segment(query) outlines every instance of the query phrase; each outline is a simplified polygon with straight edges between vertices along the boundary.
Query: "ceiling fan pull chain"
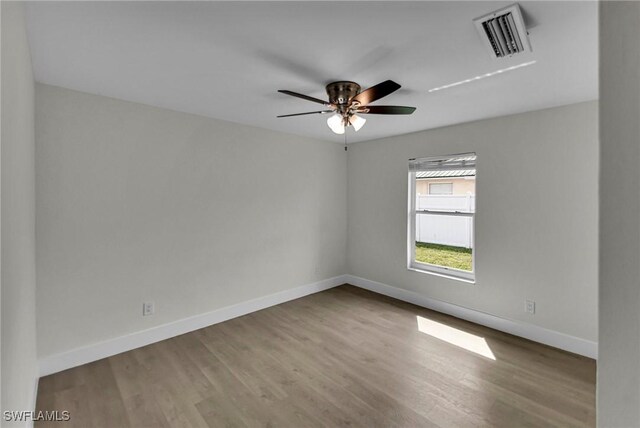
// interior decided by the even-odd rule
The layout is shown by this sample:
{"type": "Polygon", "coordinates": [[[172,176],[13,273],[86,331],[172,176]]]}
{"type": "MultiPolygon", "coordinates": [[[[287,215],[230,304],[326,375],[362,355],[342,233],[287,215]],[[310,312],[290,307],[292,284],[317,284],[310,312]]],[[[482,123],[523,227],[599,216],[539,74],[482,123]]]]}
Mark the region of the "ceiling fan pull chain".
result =
{"type": "Polygon", "coordinates": [[[347,151],[347,129],[345,126],[344,139],[344,150],[347,151]]]}

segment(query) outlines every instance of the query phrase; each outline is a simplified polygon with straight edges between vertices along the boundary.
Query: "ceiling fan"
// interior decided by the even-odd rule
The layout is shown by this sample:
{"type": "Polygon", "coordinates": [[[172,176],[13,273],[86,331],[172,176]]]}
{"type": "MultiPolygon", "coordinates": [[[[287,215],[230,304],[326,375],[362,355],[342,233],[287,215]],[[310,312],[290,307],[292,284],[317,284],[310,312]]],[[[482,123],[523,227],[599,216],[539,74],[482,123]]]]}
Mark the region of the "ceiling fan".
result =
{"type": "Polygon", "coordinates": [[[391,80],[387,80],[362,91],[359,84],[349,81],[339,81],[328,84],[326,90],[329,100],[327,101],[287,90],[279,90],[278,92],[324,105],[328,109],[317,111],[300,113],[276,116],[279,118],[315,114],[323,114],[334,113],[327,120],[327,124],[335,134],[344,134],[347,126],[351,125],[357,133],[367,121],[358,114],[409,115],[415,111],[416,107],[398,106],[370,106],[369,104],[398,90],[402,86],[391,80]]]}

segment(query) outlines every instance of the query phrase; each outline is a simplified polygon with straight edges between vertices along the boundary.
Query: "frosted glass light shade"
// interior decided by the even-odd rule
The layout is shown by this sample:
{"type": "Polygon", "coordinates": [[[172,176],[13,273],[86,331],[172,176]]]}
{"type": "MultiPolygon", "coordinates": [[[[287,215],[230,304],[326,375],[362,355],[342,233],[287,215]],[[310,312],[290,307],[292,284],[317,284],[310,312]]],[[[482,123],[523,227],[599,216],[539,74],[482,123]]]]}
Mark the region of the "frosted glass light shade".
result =
{"type": "Polygon", "coordinates": [[[353,127],[356,132],[359,131],[366,122],[366,119],[363,118],[354,114],[350,119],[350,123],[353,127]]]}
{"type": "Polygon", "coordinates": [[[331,116],[327,119],[327,124],[332,131],[337,134],[344,134],[345,132],[345,127],[344,125],[342,116],[336,113],[331,116]]]}

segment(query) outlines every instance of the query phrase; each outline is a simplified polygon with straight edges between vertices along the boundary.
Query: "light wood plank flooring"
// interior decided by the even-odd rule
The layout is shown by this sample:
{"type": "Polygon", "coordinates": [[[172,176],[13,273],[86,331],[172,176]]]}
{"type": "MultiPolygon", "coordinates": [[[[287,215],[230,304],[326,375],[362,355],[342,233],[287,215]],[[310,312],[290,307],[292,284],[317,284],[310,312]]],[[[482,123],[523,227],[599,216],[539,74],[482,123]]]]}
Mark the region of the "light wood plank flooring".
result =
{"type": "Polygon", "coordinates": [[[299,427],[334,426],[373,427],[402,426],[410,427],[545,426],[595,426],[595,361],[346,285],[40,379],[37,410],[70,410],[71,421],[49,424],[58,427],[190,427],[259,426],[299,427]],[[435,321],[466,333],[484,338],[496,360],[476,354],[418,330],[418,316],[435,321]]]}

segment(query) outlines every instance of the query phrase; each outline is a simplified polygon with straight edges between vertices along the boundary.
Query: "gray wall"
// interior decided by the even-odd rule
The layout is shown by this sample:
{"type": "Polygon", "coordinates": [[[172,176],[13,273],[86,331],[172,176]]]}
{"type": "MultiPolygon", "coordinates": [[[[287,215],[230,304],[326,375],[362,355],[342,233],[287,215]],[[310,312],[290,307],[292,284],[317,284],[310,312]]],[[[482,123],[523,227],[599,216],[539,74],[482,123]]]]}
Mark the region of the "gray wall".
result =
{"type": "Polygon", "coordinates": [[[598,421],[600,427],[623,427],[640,426],[640,169],[640,31],[640,2],[600,2],[600,123],[601,159],[600,184],[602,190],[600,200],[600,332],[598,374],[598,421]]]}
{"type": "Polygon", "coordinates": [[[34,84],[22,3],[1,2],[2,71],[1,76],[1,192],[2,196],[1,217],[1,386],[2,410],[32,410],[34,403],[34,390],[37,377],[36,342],[35,284],[34,133],[34,84]]]}
{"type": "Polygon", "coordinates": [[[36,88],[36,191],[38,344],[40,358],[273,293],[346,273],[346,153],[339,145],[39,84],[36,88]],[[154,300],[157,314],[146,318],[141,315],[143,300],[154,300]]]}
{"type": "Polygon", "coordinates": [[[529,323],[591,341],[597,341],[598,132],[597,101],[468,123],[391,138],[354,144],[348,151],[348,267],[351,274],[415,292],[429,297],[505,318],[529,323]],[[407,214],[408,158],[466,153],[477,152],[476,284],[472,285],[447,278],[407,270],[407,214]],[[536,315],[530,315],[524,312],[525,299],[536,300],[536,315]]]}

